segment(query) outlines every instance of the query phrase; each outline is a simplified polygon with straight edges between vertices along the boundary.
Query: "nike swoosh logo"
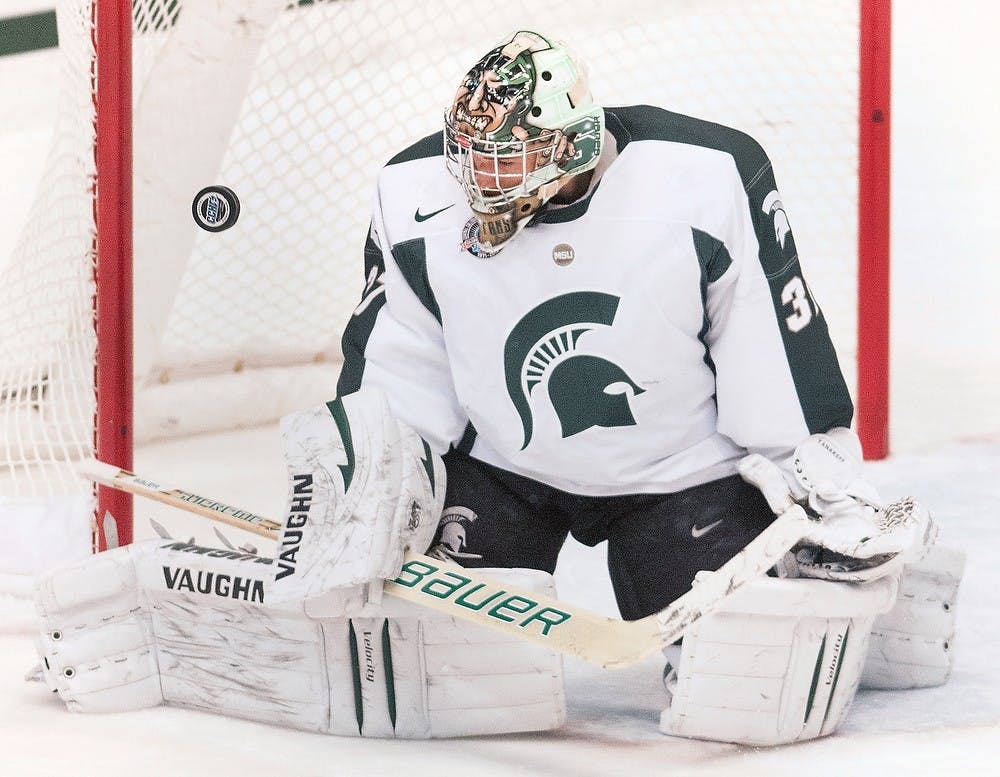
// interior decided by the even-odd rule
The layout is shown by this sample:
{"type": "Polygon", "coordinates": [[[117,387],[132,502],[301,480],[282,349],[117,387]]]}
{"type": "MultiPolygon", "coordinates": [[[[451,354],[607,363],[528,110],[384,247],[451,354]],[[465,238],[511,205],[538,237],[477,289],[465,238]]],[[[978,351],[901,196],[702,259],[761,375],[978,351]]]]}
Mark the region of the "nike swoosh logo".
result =
{"type": "Polygon", "coordinates": [[[709,532],[724,521],[720,519],[704,527],[692,526],[691,531],[691,536],[694,538],[698,538],[709,532]]]}
{"type": "Polygon", "coordinates": [[[427,214],[421,214],[419,208],[415,211],[414,218],[416,222],[423,222],[444,211],[454,206],[455,202],[450,205],[427,214]]]}

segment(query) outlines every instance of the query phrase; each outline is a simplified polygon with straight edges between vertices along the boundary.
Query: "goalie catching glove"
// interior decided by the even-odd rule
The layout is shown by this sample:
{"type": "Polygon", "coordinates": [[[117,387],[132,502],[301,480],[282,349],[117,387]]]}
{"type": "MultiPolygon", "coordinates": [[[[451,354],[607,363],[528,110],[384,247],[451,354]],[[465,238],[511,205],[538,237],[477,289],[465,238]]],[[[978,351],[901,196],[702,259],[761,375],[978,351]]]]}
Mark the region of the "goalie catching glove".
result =
{"type": "Polygon", "coordinates": [[[289,474],[289,502],[278,541],[273,598],[275,602],[304,602],[307,614],[325,617],[340,617],[358,612],[365,605],[381,601],[382,581],[398,576],[405,551],[425,552],[434,536],[445,496],[444,464],[416,432],[392,416],[387,399],[381,391],[368,389],[281,419],[281,428],[289,474]]]}
{"type": "Polygon", "coordinates": [[[896,573],[903,565],[921,559],[936,538],[936,527],[925,507],[910,497],[884,505],[874,488],[861,478],[861,449],[856,437],[849,429],[837,428],[827,433],[813,435],[799,444],[789,462],[783,467],[759,454],[751,454],[740,461],[739,470],[742,477],[761,491],[773,511],[779,515],[794,503],[800,504],[819,519],[809,529],[800,544],[792,552],[793,560],[784,571],[790,575],[841,581],[863,582],[896,573]]]}

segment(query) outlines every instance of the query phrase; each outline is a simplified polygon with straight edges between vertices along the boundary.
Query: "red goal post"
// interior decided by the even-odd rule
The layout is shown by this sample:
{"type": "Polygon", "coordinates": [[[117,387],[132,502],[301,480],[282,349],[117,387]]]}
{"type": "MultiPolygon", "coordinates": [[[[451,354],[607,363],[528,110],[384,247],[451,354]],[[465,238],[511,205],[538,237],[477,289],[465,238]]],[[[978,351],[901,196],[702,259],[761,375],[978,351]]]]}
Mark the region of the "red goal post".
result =
{"type": "Polygon", "coordinates": [[[857,361],[856,424],[866,459],[883,459],[889,454],[890,262],[891,97],[891,0],[862,0],[860,6],[859,58],[858,219],[857,361]]]}
{"type": "MultiPolygon", "coordinates": [[[[94,449],[98,459],[131,470],[133,461],[133,321],[132,268],[133,262],[132,171],[132,0],[95,0],[92,10],[95,58],[94,71],[95,164],[96,172],[93,189],[96,228],[94,235],[95,274],[94,316],[97,344],[95,359],[95,388],[98,399],[94,419],[94,449]]],[[[111,545],[131,544],[133,532],[132,496],[103,485],[97,485],[97,514],[95,544],[99,551],[108,548],[106,514],[114,517],[116,536],[111,545]]]]}
{"type": "MultiPolygon", "coordinates": [[[[375,173],[389,156],[434,129],[463,72],[504,29],[488,35],[469,19],[494,18],[495,3],[478,0],[59,0],[64,99],[39,197],[12,258],[0,257],[0,426],[5,444],[0,493],[18,500],[57,497],[79,487],[70,464],[90,454],[131,470],[132,443],[268,422],[284,412],[330,398],[338,369],[340,331],[362,291],[361,254],[375,173]],[[217,235],[198,231],[190,216],[191,197],[209,183],[231,186],[244,202],[238,226],[217,235]]],[[[888,319],[890,0],[752,0],[626,0],[614,5],[601,0],[507,0],[503,18],[562,36],[589,62],[594,95],[604,104],[650,103],[744,129],[760,141],[770,154],[810,284],[823,306],[849,382],[856,387],[857,425],[868,459],[888,453],[888,319]]],[[[102,488],[93,527],[102,548],[106,513],[116,518],[117,542],[131,539],[130,505],[102,488]]]]}

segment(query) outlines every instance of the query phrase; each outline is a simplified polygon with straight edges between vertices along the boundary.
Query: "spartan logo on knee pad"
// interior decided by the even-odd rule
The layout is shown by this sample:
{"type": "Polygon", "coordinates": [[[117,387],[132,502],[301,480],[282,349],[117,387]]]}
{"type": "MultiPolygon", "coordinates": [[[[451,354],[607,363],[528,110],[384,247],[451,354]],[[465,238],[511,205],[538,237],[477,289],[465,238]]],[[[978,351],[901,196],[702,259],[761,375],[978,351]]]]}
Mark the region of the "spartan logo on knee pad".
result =
{"type": "Polygon", "coordinates": [[[595,426],[608,427],[636,425],[629,402],[627,388],[636,396],[644,392],[619,365],[598,356],[576,353],[579,339],[598,325],[611,327],[621,298],[600,292],[573,292],[550,299],[527,313],[513,328],[505,343],[505,370],[508,393],[522,422],[524,437],[521,449],[525,449],[532,438],[534,423],[530,400],[534,388],[546,379],[549,398],[560,422],[563,437],[569,437],[595,426]],[[626,387],[616,392],[608,392],[610,386],[626,387]]]}
{"type": "Polygon", "coordinates": [[[463,552],[466,546],[466,528],[478,519],[478,515],[468,507],[460,506],[452,506],[444,509],[440,518],[436,541],[432,543],[433,547],[427,554],[440,560],[455,559],[479,559],[482,555],[463,552]]]}

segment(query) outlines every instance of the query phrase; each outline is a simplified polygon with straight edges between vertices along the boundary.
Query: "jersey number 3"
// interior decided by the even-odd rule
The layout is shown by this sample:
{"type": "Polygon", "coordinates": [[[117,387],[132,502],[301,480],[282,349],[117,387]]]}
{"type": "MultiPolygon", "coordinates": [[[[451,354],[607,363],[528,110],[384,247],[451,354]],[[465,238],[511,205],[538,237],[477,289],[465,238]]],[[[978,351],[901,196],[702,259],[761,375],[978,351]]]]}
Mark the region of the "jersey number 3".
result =
{"type": "Polygon", "coordinates": [[[799,276],[795,276],[784,286],[781,296],[782,303],[786,306],[791,305],[793,313],[785,318],[786,324],[790,331],[796,333],[804,329],[813,319],[813,303],[804,282],[799,276]]]}

